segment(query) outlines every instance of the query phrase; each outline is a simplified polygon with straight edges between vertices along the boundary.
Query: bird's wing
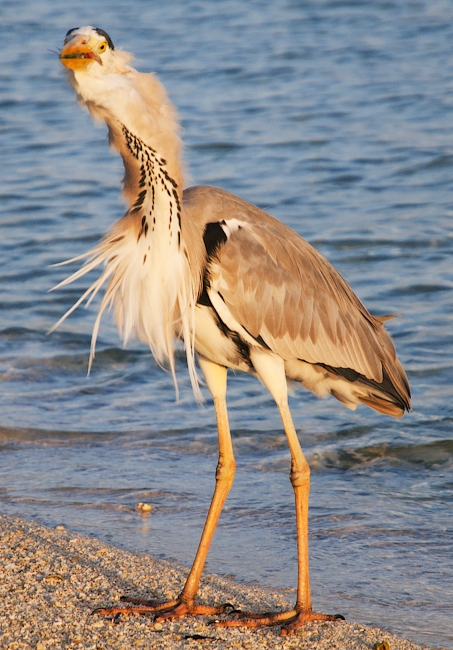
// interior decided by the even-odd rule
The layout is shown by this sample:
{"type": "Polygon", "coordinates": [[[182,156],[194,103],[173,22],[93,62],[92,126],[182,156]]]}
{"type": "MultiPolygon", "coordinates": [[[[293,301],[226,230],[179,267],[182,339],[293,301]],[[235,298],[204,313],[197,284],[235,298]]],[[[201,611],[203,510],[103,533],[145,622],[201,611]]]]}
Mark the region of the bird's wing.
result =
{"type": "Polygon", "coordinates": [[[218,246],[211,246],[211,255],[207,270],[208,293],[215,309],[230,329],[244,332],[285,359],[299,359],[312,363],[321,363],[331,367],[352,369],[370,379],[381,382],[386,361],[395,358],[394,346],[381,323],[368,312],[345,281],[322,255],[294,232],[263,211],[227,193],[221,192],[223,210],[212,211],[217,221],[206,224],[205,234],[211,224],[221,228],[218,246]]]}

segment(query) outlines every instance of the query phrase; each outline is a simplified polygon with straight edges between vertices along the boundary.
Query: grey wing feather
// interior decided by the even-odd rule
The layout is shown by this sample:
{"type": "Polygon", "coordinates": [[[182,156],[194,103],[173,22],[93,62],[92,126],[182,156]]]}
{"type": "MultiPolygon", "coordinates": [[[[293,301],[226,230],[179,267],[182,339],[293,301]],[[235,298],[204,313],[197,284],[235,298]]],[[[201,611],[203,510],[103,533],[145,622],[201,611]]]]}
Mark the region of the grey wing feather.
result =
{"type": "Polygon", "coordinates": [[[382,382],[382,367],[388,358],[395,359],[393,343],[383,329],[382,324],[369,313],[343,279],[323,257],[305,241],[288,228],[268,215],[248,204],[242,204],[233,216],[244,225],[233,232],[218,254],[218,262],[212,267],[212,283],[218,290],[235,320],[255,338],[261,337],[271,350],[287,359],[296,358],[313,363],[320,363],[339,368],[350,368],[370,379],[382,382]]]}

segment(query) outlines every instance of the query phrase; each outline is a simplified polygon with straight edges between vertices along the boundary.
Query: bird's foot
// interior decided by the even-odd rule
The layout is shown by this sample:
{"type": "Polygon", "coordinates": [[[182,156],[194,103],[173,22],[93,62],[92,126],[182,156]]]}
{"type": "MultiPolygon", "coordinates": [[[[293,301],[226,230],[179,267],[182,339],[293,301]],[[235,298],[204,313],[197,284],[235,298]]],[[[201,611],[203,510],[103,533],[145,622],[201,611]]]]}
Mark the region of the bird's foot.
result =
{"type": "Polygon", "coordinates": [[[157,622],[169,619],[179,618],[189,615],[203,615],[216,616],[227,613],[229,611],[234,610],[234,606],[228,603],[216,607],[214,606],[198,605],[194,603],[185,603],[179,598],[171,601],[163,602],[155,600],[150,600],[126,597],[122,597],[120,602],[127,604],[110,607],[100,607],[95,609],[92,613],[107,617],[118,617],[122,615],[126,615],[139,614],[144,615],[148,614],[155,615],[155,621],[157,622]]]}
{"type": "Polygon", "coordinates": [[[326,621],[345,620],[341,614],[333,615],[318,613],[311,611],[299,611],[294,609],[289,611],[279,612],[270,612],[259,614],[234,610],[231,612],[236,618],[219,621],[217,620],[213,623],[218,627],[242,627],[255,628],[265,626],[270,626],[283,623],[281,630],[281,635],[287,635],[310,622],[315,621],[326,621]]]}

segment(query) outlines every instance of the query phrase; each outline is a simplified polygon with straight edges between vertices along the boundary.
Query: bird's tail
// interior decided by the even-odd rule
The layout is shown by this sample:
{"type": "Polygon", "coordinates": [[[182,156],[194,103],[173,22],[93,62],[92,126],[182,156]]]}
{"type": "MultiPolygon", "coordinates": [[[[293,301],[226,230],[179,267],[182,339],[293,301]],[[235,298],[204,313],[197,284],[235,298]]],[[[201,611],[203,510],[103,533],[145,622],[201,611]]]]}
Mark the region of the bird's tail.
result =
{"type": "Polygon", "coordinates": [[[361,377],[358,381],[360,388],[355,392],[359,401],[380,413],[397,418],[401,418],[405,412],[411,410],[411,396],[409,384],[406,374],[399,360],[396,357],[393,362],[391,375],[384,366],[383,371],[383,379],[380,384],[371,380],[365,380],[361,377]]]}

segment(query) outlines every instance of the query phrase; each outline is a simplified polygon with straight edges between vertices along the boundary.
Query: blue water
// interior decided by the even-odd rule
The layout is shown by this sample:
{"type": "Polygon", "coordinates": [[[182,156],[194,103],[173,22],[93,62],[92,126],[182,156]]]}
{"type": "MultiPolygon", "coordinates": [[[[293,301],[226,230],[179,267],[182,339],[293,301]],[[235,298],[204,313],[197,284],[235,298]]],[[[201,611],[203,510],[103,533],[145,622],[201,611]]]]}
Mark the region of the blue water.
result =
{"type": "MultiPolygon", "coordinates": [[[[441,0],[269,2],[179,0],[171,3],[79,1],[76,6],[62,1],[1,0],[0,11],[2,62],[0,69],[0,217],[1,221],[0,422],[0,510],[96,535],[122,546],[191,564],[213,487],[216,461],[216,435],[211,402],[201,409],[193,401],[183,356],[177,357],[181,400],[176,404],[171,378],[158,368],[147,350],[138,343],[123,351],[113,324],[105,317],[92,374],[86,378],[90,334],[96,308],[78,310],[55,334],[45,334],[77,297],[86,283],[47,293],[69,270],[50,265],[89,249],[123,211],[119,193],[122,162],[107,152],[105,129],[97,129],[77,106],[55,55],[68,28],[92,23],[108,31],[116,45],[135,52],[139,69],[157,71],[180,111],[191,182],[216,184],[262,206],[307,238],[340,270],[372,312],[404,314],[388,324],[412,385],[414,411],[398,422],[363,407],[353,414],[333,400],[322,401],[299,389],[290,402],[300,439],[312,468],[310,543],[313,599],[316,609],[342,613],[351,620],[379,624],[416,642],[453,649],[453,480],[452,319],[453,109],[453,3],[441,0]],[[138,501],[151,502],[154,511],[145,519],[134,510],[138,501]]],[[[288,453],[275,405],[256,379],[231,375],[229,387],[230,416],[239,471],[208,557],[208,570],[251,583],[292,590],[295,585],[296,549],[288,453]]]]}

